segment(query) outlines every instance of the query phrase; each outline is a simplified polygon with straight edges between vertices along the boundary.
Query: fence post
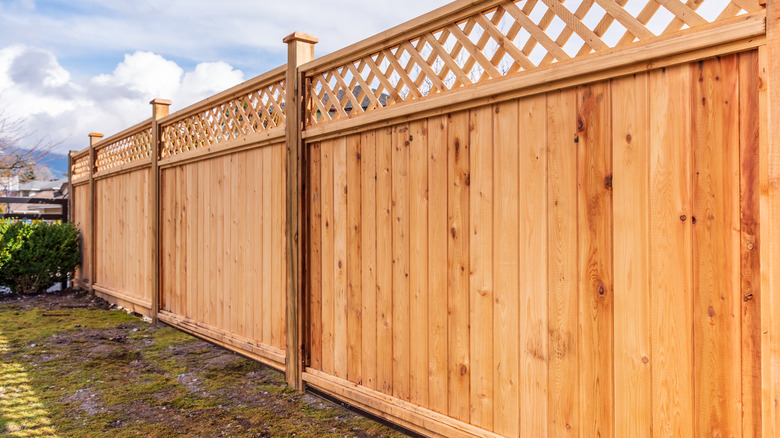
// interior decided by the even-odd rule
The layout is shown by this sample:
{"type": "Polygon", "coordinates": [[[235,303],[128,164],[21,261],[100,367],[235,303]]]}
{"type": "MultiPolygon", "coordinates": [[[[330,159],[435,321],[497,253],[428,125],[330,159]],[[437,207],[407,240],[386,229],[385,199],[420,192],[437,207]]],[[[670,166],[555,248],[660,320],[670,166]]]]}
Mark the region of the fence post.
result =
{"type": "Polygon", "coordinates": [[[762,361],[762,425],[764,437],[780,436],[780,365],[780,313],[780,250],[780,168],[780,0],[766,0],[766,45],[759,47],[759,71],[764,85],[759,90],[762,126],[760,134],[760,216],[759,243],[761,270],[761,310],[762,340],[761,347],[762,361]]]}
{"type": "Polygon", "coordinates": [[[159,172],[158,161],[162,145],[158,120],[169,114],[169,107],[172,102],[166,99],[156,98],[149,102],[152,106],[151,146],[150,195],[150,209],[151,227],[150,234],[152,297],[151,304],[151,311],[153,323],[157,324],[157,317],[159,310],[160,299],[159,238],[159,213],[160,199],[159,182],[160,176],[159,172]]]}
{"type": "Polygon", "coordinates": [[[73,195],[72,174],[73,160],[73,156],[76,151],[70,150],[68,153],[68,166],[67,170],[68,178],[68,213],[66,217],[67,222],[72,222],[73,202],[73,195]]]}
{"type": "Polygon", "coordinates": [[[94,146],[103,138],[103,134],[99,133],[90,133],[89,158],[88,164],[89,168],[89,213],[88,211],[89,219],[90,245],[88,282],[89,294],[94,295],[93,284],[96,278],[95,271],[96,249],[97,245],[95,227],[95,204],[96,202],[94,188],[95,158],[95,151],[94,146]]]}
{"type": "Polygon", "coordinates": [[[288,385],[298,390],[303,389],[302,375],[303,323],[302,313],[304,309],[302,268],[303,262],[303,239],[302,212],[304,203],[303,182],[303,166],[304,162],[301,137],[303,117],[305,109],[302,88],[302,79],[298,71],[298,67],[314,58],[314,46],[319,40],[314,36],[294,31],[282,41],[288,45],[288,59],[285,83],[286,89],[285,103],[286,129],[286,168],[287,172],[286,193],[286,255],[287,259],[286,322],[287,339],[286,348],[286,378],[288,385]]]}

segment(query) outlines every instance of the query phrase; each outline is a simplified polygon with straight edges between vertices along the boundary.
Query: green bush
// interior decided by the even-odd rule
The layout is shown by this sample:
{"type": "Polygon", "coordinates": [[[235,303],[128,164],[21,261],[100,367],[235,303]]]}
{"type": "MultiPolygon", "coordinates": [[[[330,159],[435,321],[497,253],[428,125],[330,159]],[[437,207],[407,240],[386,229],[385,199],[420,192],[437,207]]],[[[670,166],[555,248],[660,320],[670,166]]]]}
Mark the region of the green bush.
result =
{"type": "Polygon", "coordinates": [[[10,288],[12,293],[30,294],[43,292],[55,284],[66,280],[79,264],[79,231],[72,223],[20,222],[0,221],[0,285],[10,288]]]}

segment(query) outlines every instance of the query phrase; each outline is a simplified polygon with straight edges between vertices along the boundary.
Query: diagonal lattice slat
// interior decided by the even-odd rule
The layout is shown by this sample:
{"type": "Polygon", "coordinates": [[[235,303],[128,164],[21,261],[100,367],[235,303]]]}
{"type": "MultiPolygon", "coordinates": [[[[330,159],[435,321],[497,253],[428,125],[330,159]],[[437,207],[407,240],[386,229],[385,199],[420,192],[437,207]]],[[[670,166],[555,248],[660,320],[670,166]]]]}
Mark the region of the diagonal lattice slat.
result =
{"type": "Polygon", "coordinates": [[[111,143],[95,151],[95,164],[96,172],[106,171],[123,165],[128,164],[147,158],[151,157],[151,127],[132,134],[111,143]]]}
{"type": "Polygon", "coordinates": [[[628,45],[763,9],[758,0],[645,0],[640,2],[625,0],[510,0],[486,10],[442,24],[440,28],[417,35],[392,47],[380,47],[377,51],[342,64],[307,73],[306,82],[308,100],[307,125],[311,126],[351,118],[406,102],[518,73],[525,72],[554,63],[628,45]]]}
{"type": "Polygon", "coordinates": [[[71,180],[77,180],[89,176],[89,154],[85,154],[78,157],[74,158],[71,169],[71,180]]]}
{"type": "Polygon", "coordinates": [[[170,157],[256,133],[267,131],[273,128],[284,126],[286,118],[284,112],[285,85],[283,79],[278,79],[268,84],[262,85],[251,91],[242,92],[239,96],[223,101],[215,103],[210,107],[163,126],[161,136],[162,144],[160,158],[170,157]]]}

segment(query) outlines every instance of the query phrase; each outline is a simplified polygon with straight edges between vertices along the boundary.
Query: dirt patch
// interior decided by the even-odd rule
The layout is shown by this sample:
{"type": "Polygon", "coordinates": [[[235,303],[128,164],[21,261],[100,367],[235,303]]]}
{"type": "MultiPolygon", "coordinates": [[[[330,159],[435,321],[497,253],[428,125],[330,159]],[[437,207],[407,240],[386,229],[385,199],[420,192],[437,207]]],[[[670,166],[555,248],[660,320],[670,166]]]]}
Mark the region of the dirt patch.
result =
{"type": "Polygon", "coordinates": [[[210,436],[382,437],[402,435],[320,398],[290,390],[279,372],[163,325],[155,326],[111,307],[101,299],[84,294],[68,291],[29,297],[0,297],[0,385],[4,398],[18,397],[19,412],[0,412],[0,435],[25,436],[37,431],[56,436],[147,436],[151,437],[210,436]]]}

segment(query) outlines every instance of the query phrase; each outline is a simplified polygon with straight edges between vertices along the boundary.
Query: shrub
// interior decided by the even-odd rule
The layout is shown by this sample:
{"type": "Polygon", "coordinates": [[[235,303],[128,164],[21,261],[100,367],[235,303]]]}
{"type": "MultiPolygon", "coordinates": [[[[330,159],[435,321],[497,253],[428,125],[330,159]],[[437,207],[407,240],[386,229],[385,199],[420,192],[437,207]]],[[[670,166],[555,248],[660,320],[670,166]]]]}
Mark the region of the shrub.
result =
{"type": "Polygon", "coordinates": [[[30,294],[43,292],[58,282],[65,281],[78,265],[80,260],[79,247],[79,231],[72,223],[18,222],[0,221],[0,285],[10,288],[12,293],[30,294]]]}

